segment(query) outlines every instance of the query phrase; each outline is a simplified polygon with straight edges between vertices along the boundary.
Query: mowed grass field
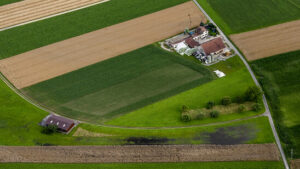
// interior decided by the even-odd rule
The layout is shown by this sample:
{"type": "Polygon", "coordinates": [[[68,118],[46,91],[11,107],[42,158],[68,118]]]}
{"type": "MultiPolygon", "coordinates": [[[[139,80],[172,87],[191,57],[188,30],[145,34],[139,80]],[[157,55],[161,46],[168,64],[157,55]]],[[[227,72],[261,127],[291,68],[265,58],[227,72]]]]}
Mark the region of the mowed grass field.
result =
{"type": "Polygon", "coordinates": [[[77,11],[33,23],[7,30],[0,32],[0,59],[6,58],[12,56],[44,46],[93,31],[132,19],[141,16],[165,9],[188,1],[188,0],[146,0],[111,0],[108,2],[77,11]]]}
{"type": "Polygon", "coordinates": [[[274,56],[269,58],[258,60],[251,63],[252,66],[259,80],[262,85],[272,109],[273,116],[275,121],[283,143],[285,144],[285,150],[290,158],[290,152],[293,147],[294,151],[294,157],[300,157],[300,115],[299,117],[300,111],[299,107],[300,99],[300,80],[299,76],[300,70],[300,51],[297,51],[288,53],[274,56]]]}
{"type": "MultiPolygon", "coordinates": [[[[171,97],[147,106],[122,116],[118,117],[107,122],[105,124],[121,126],[148,126],[146,127],[155,126],[181,126],[212,123],[247,117],[248,116],[252,116],[259,113],[256,112],[234,113],[226,115],[222,115],[216,119],[209,118],[201,120],[197,120],[187,123],[181,121],[181,109],[183,105],[185,105],[192,109],[200,108],[204,108],[209,101],[213,101],[220,105],[221,99],[225,96],[230,96],[233,98],[241,95],[246,91],[248,87],[255,85],[250,75],[237,55],[236,57],[231,58],[226,61],[208,67],[211,71],[216,70],[220,70],[227,74],[227,76],[223,78],[215,80],[171,97]]],[[[259,114],[265,111],[263,110],[259,114]]]]}
{"type": "Polygon", "coordinates": [[[262,162],[205,162],[199,163],[195,162],[187,163],[138,163],[116,164],[31,164],[33,163],[25,164],[16,163],[4,164],[0,164],[0,167],[7,169],[16,169],[20,168],[25,169],[38,169],[42,168],[47,169],[58,169],[62,168],[67,169],[100,169],[98,168],[105,169],[255,169],[283,169],[284,167],[281,162],[273,162],[266,161],[262,162]]]}
{"type": "Polygon", "coordinates": [[[137,109],[162,99],[176,94],[212,80],[214,77],[210,71],[202,66],[185,59],[174,53],[167,52],[155,45],[151,45],[137,50],[81,69],[40,83],[27,88],[22,89],[22,92],[29,96],[41,104],[60,114],[73,118],[94,123],[100,123],[117,115],[137,109]]]}
{"type": "Polygon", "coordinates": [[[198,0],[205,10],[220,27],[226,34],[231,34],[243,32],[261,28],[268,26],[290,21],[300,19],[300,4],[298,0],[198,0]]]}

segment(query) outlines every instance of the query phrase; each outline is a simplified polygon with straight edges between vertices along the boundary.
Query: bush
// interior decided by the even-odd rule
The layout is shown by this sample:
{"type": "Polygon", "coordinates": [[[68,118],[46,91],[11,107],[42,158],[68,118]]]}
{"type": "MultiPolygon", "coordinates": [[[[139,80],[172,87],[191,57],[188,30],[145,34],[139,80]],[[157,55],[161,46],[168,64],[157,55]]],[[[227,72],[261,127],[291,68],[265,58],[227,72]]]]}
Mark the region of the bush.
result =
{"type": "Polygon", "coordinates": [[[201,120],[205,118],[205,114],[201,112],[200,113],[196,115],[196,119],[199,120],[201,120]]]}
{"type": "Polygon", "coordinates": [[[260,97],[261,99],[262,93],[262,92],[259,87],[255,86],[251,87],[249,87],[246,92],[245,95],[245,99],[248,101],[258,101],[259,99],[260,97]]]}
{"type": "Polygon", "coordinates": [[[189,110],[188,106],[184,105],[182,107],[182,113],[187,112],[189,110]]]}
{"type": "Polygon", "coordinates": [[[241,104],[239,103],[243,103],[244,102],[244,98],[240,96],[238,96],[235,98],[235,102],[241,104]]]}
{"type": "Polygon", "coordinates": [[[262,110],[262,105],[258,103],[257,103],[253,105],[252,110],[257,112],[261,110],[262,110]]]}
{"type": "Polygon", "coordinates": [[[218,118],[219,116],[219,112],[217,111],[214,111],[210,112],[210,117],[213,118],[218,118]]]}
{"type": "Polygon", "coordinates": [[[225,96],[222,100],[222,105],[225,105],[226,106],[231,104],[232,102],[232,101],[231,97],[227,96],[225,96]]]}
{"type": "Polygon", "coordinates": [[[238,112],[241,113],[245,111],[246,109],[247,108],[243,105],[240,105],[238,109],[238,112]]]}
{"type": "Polygon", "coordinates": [[[181,118],[183,122],[188,122],[192,120],[191,116],[189,114],[185,113],[184,114],[183,113],[181,118]]]}
{"type": "Polygon", "coordinates": [[[43,127],[42,132],[42,133],[47,134],[49,135],[54,133],[57,132],[57,126],[55,125],[49,125],[45,127],[43,127]]]}
{"type": "Polygon", "coordinates": [[[215,106],[215,102],[211,101],[209,101],[206,106],[207,109],[211,109],[215,106]]]}

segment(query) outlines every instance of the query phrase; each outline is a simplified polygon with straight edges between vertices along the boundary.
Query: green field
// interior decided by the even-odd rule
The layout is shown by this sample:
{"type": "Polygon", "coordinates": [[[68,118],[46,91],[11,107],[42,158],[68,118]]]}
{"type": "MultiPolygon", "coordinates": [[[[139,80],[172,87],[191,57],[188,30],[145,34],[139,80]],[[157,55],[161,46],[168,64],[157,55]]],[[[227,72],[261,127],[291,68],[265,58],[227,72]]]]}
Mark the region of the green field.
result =
{"type": "Polygon", "coordinates": [[[174,53],[167,52],[154,45],[151,45],[132,52],[104,61],[41,83],[29,87],[21,90],[26,94],[43,105],[60,114],[73,118],[96,123],[100,123],[115,116],[137,109],[162,99],[176,94],[212,80],[213,76],[209,70],[197,64],[185,59],[174,53]]]}
{"type": "Polygon", "coordinates": [[[169,144],[198,144],[205,143],[208,141],[196,138],[199,134],[208,133],[213,133],[221,128],[229,128],[227,127],[241,128],[248,131],[248,133],[252,133],[250,137],[246,137],[241,133],[227,133],[230,139],[245,137],[242,141],[244,143],[270,143],[274,141],[270,127],[267,125],[268,121],[265,117],[223,125],[219,125],[207,127],[200,127],[176,129],[154,129],[150,130],[136,129],[125,129],[95,126],[87,124],[81,124],[78,126],[89,131],[110,134],[114,136],[110,137],[73,137],[72,134],[68,135],[60,134],[46,135],[41,133],[41,128],[38,124],[47,114],[47,113],[37,108],[24,100],[11,90],[4,82],[0,81],[0,141],[0,145],[24,146],[43,145],[113,145],[126,144],[126,139],[130,137],[142,137],[175,139],[169,144]]]}
{"type": "Polygon", "coordinates": [[[285,143],[285,149],[289,157],[291,149],[293,148],[295,158],[296,157],[300,157],[300,111],[299,107],[300,99],[300,80],[299,76],[300,70],[300,51],[297,51],[288,53],[270,57],[252,62],[251,64],[259,80],[262,85],[272,109],[273,116],[275,121],[277,125],[277,129],[281,137],[282,142],[285,143]]]}
{"type": "Polygon", "coordinates": [[[0,59],[16,55],[21,53],[57,42],[93,31],[125,21],[161,10],[188,1],[188,0],[146,0],[111,0],[111,1],[73,12],[22,26],[0,32],[0,59]]]}
{"type": "MultiPolygon", "coordinates": [[[[228,75],[224,78],[218,79],[202,85],[187,91],[153,104],[147,106],[107,122],[105,123],[110,125],[125,126],[157,126],[180,126],[189,125],[204,124],[230,120],[239,118],[243,118],[248,116],[252,116],[259,113],[253,112],[247,112],[240,114],[236,113],[227,115],[223,115],[216,119],[212,119],[210,118],[197,121],[187,122],[182,122],[180,118],[181,116],[181,107],[185,105],[192,109],[201,108],[205,107],[208,101],[215,101],[216,103],[220,103],[220,100],[225,96],[230,96],[233,98],[240,95],[246,91],[248,87],[255,85],[250,75],[239,58],[236,56],[229,59],[225,62],[221,62],[208,68],[214,70],[219,70],[223,71],[228,75]]],[[[260,113],[264,112],[263,109],[260,113]]]]}
{"type": "Polygon", "coordinates": [[[125,169],[282,169],[284,168],[281,162],[272,162],[267,161],[263,162],[206,162],[198,163],[194,162],[188,163],[138,163],[116,164],[30,164],[32,163],[26,164],[15,163],[9,164],[0,164],[0,168],[11,169],[42,169],[40,168],[47,169],[62,169],[60,168],[69,169],[125,169]]]}
{"type": "Polygon", "coordinates": [[[0,2],[0,6],[8,4],[18,2],[22,0],[1,0],[0,2]]]}
{"type": "Polygon", "coordinates": [[[198,1],[204,9],[222,30],[227,34],[239,33],[261,28],[268,26],[286,22],[294,20],[300,19],[300,5],[299,0],[198,0],[198,1]]]}

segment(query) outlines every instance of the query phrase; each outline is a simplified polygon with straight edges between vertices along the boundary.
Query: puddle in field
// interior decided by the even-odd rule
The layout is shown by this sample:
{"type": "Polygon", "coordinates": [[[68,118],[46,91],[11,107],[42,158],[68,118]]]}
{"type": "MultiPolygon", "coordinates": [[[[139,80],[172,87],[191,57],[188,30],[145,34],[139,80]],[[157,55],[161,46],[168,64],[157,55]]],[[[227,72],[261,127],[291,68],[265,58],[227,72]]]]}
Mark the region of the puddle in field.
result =
{"type": "Polygon", "coordinates": [[[163,144],[167,144],[172,141],[174,141],[174,139],[164,138],[159,138],[151,137],[153,138],[137,137],[130,137],[125,139],[126,143],[124,144],[133,145],[150,145],[163,144]]]}
{"type": "Polygon", "coordinates": [[[204,143],[209,144],[225,145],[242,144],[255,138],[256,134],[256,130],[252,127],[247,125],[242,125],[240,126],[234,126],[219,128],[215,131],[213,132],[207,132],[200,134],[201,135],[194,138],[204,140],[204,143]]]}

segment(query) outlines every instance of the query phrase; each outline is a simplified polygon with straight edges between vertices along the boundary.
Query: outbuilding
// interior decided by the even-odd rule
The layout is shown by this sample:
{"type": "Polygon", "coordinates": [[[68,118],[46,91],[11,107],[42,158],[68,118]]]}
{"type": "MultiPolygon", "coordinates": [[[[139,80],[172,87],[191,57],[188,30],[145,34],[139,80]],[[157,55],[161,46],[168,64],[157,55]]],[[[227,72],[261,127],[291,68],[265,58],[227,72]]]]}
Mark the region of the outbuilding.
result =
{"type": "Polygon", "coordinates": [[[68,132],[75,126],[75,122],[72,120],[61,116],[53,115],[51,114],[44,118],[40,124],[42,126],[46,127],[50,125],[54,125],[57,126],[57,129],[62,132],[68,132]]]}
{"type": "Polygon", "coordinates": [[[226,47],[221,37],[217,37],[219,38],[216,38],[207,42],[202,44],[201,46],[203,49],[206,55],[215,55],[220,53],[223,52],[223,51],[226,47]]]}

